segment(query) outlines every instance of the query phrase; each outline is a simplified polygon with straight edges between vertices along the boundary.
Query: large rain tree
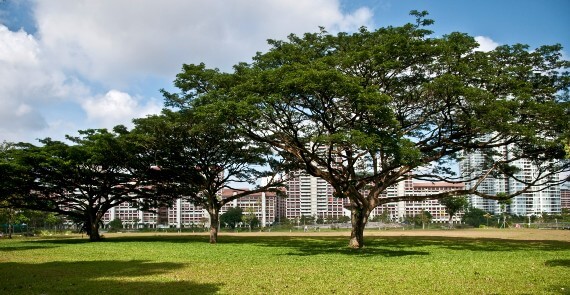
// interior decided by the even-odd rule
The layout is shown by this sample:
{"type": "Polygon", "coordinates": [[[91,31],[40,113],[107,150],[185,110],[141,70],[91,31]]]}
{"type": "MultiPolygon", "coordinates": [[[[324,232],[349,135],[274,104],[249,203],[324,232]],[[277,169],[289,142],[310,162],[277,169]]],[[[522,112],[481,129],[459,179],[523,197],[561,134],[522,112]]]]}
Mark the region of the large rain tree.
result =
{"type": "Polygon", "coordinates": [[[18,147],[18,144],[9,142],[3,142],[0,146],[0,206],[5,205],[2,207],[9,207],[7,200],[20,195],[25,192],[26,185],[30,180],[25,168],[14,160],[13,154],[18,147]]]}
{"type": "MultiPolygon", "coordinates": [[[[157,171],[151,181],[164,188],[163,193],[174,199],[182,198],[207,210],[210,218],[210,243],[217,243],[218,231],[220,223],[220,211],[223,206],[239,198],[252,194],[265,191],[279,191],[280,182],[275,169],[279,163],[274,157],[271,148],[265,144],[256,144],[244,137],[222,119],[194,107],[178,111],[164,110],[162,114],[134,120],[136,126],[132,133],[136,137],[132,141],[144,147],[148,157],[154,158],[154,166],[157,171]],[[237,192],[231,196],[222,198],[222,192],[226,188],[237,192]],[[266,178],[265,183],[257,183],[260,178],[266,178]]],[[[165,92],[166,97],[176,96],[165,92]]]]}
{"type": "Polygon", "coordinates": [[[395,27],[386,27],[371,31],[364,28],[351,34],[308,33],[302,36],[290,35],[286,41],[269,40],[270,50],[255,56],[251,64],[239,63],[230,74],[199,66],[189,66],[179,75],[181,94],[191,94],[175,97],[172,102],[182,107],[193,101],[203,101],[222,114],[235,119],[232,123],[257,141],[268,144],[282,152],[285,158],[299,163],[308,174],[324,179],[334,188],[336,197],[348,199],[352,228],[349,246],[357,249],[364,245],[363,232],[371,210],[382,204],[406,200],[437,199],[471,194],[493,199],[514,197],[538,186],[545,187],[559,183],[556,172],[568,170],[568,162],[560,160],[564,157],[563,133],[569,130],[568,92],[569,84],[568,68],[569,62],[561,59],[561,45],[544,46],[531,50],[525,45],[500,46],[489,52],[476,51],[479,45],[470,35],[456,32],[436,38],[426,27],[434,21],[424,18],[428,13],[413,11],[417,22],[395,27]],[[382,196],[386,189],[408,178],[428,181],[471,182],[473,186],[428,196],[382,196]],[[489,177],[501,177],[519,183],[519,189],[500,196],[484,193],[479,184],[489,177]],[[478,169],[459,174],[454,169],[461,156],[467,153],[483,153],[487,161],[478,169]],[[530,159],[538,169],[533,179],[519,178],[512,164],[521,159],[530,159]],[[502,149],[508,150],[508,158],[496,152],[502,149]]]}
{"type": "Polygon", "coordinates": [[[1,167],[13,167],[1,178],[18,180],[18,186],[14,193],[3,195],[5,203],[14,208],[30,209],[56,213],[82,225],[83,230],[88,234],[90,241],[100,241],[99,229],[103,217],[110,208],[126,202],[137,204],[144,208],[155,205],[160,199],[156,193],[156,187],[143,183],[150,170],[150,164],[142,162],[139,156],[143,152],[134,150],[132,145],[124,139],[127,133],[124,127],[118,126],[113,133],[104,129],[79,131],[80,137],[66,137],[73,144],[47,139],[40,140],[41,145],[37,146],[27,143],[19,143],[4,154],[1,167]]]}

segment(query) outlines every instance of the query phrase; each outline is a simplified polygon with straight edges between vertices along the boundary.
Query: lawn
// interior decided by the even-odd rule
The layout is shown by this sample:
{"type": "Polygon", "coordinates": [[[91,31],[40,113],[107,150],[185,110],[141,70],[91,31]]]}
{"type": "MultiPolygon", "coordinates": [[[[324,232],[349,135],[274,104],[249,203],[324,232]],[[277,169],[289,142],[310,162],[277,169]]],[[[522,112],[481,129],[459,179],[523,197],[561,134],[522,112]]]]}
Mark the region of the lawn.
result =
{"type": "Polygon", "coordinates": [[[29,238],[0,240],[0,294],[432,294],[570,294],[570,231],[546,231],[518,230],[515,236],[505,239],[498,238],[507,231],[497,231],[496,237],[489,237],[489,231],[461,236],[462,231],[444,231],[422,235],[422,231],[366,234],[366,248],[357,251],[348,249],[346,235],[311,233],[305,235],[265,234],[221,235],[219,245],[208,245],[206,236],[177,234],[140,236],[136,235],[109,236],[102,242],[92,243],[76,238],[45,239],[29,238]],[[542,234],[549,239],[537,239],[542,234]]]}

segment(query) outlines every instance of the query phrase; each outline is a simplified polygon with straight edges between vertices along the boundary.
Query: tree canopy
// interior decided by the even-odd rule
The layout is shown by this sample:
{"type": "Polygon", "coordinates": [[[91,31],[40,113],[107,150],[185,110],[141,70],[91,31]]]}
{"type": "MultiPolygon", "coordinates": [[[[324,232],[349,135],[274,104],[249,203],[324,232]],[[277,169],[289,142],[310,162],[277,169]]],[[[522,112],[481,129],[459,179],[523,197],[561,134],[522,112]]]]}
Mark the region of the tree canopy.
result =
{"type": "Polygon", "coordinates": [[[149,167],[138,157],[139,153],[125,139],[126,129],[119,125],[113,133],[104,129],[80,131],[80,136],[67,138],[73,145],[47,138],[40,141],[42,145],[18,144],[6,152],[2,167],[13,167],[12,172],[5,175],[8,180],[19,179],[18,190],[2,196],[10,206],[51,212],[68,217],[82,226],[92,241],[100,240],[99,229],[103,215],[111,208],[125,202],[141,205],[152,206],[160,199],[154,186],[145,183],[149,167]]]}
{"type": "Polygon", "coordinates": [[[479,227],[481,225],[485,225],[488,220],[491,216],[490,214],[481,209],[473,207],[468,207],[462,217],[462,222],[463,222],[468,225],[475,227],[479,227]]]}
{"type": "Polygon", "coordinates": [[[469,204],[467,198],[464,196],[460,196],[458,197],[445,197],[441,199],[440,198],[440,203],[444,206],[449,216],[449,225],[451,228],[452,224],[452,218],[458,213],[462,211],[467,209],[469,204]]]}
{"type": "Polygon", "coordinates": [[[216,243],[219,224],[219,212],[224,205],[238,198],[263,191],[278,191],[281,179],[276,177],[276,167],[279,163],[274,157],[268,145],[260,143],[256,144],[244,137],[233,127],[227,124],[224,118],[213,116],[198,109],[187,109],[178,111],[164,110],[162,114],[134,120],[133,141],[144,147],[147,157],[154,158],[154,166],[159,172],[152,182],[164,189],[161,193],[169,196],[173,199],[182,198],[207,210],[210,216],[210,243],[216,243]],[[222,189],[230,189],[237,192],[230,196],[222,197],[222,189]],[[262,177],[266,177],[267,181],[262,184],[256,182],[262,177]],[[244,189],[244,186],[256,186],[252,189],[244,189]]]}
{"type": "Polygon", "coordinates": [[[220,219],[221,223],[223,223],[230,227],[232,229],[234,229],[242,220],[243,213],[243,209],[239,207],[230,207],[225,213],[221,214],[220,219]]]}
{"type": "Polygon", "coordinates": [[[209,69],[204,65],[185,65],[175,84],[181,92],[167,96],[169,105],[181,108],[205,108],[212,114],[231,118],[232,125],[257,142],[269,145],[278,150],[282,158],[295,163],[309,174],[324,179],[334,188],[336,197],[347,198],[352,215],[351,248],[363,247],[363,230],[370,212],[379,205],[402,200],[422,200],[422,196],[382,196],[387,188],[405,179],[456,182],[476,181],[474,186],[428,196],[433,199],[470,194],[497,199],[495,195],[487,194],[478,187],[485,178],[501,176],[522,184],[520,190],[509,192],[504,198],[510,198],[527,191],[535,185],[553,185],[560,181],[551,176],[568,169],[568,161],[561,161],[565,157],[563,135],[569,128],[568,94],[570,79],[567,70],[570,63],[562,58],[560,45],[543,46],[532,50],[521,44],[500,46],[489,52],[477,51],[478,44],[472,36],[457,32],[435,38],[426,27],[433,22],[425,17],[428,13],[415,11],[416,22],[394,27],[385,27],[372,31],[362,27],[358,32],[331,34],[325,31],[289,36],[287,40],[269,40],[270,50],[255,56],[251,64],[243,63],[235,65],[233,73],[223,73],[216,69],[209,69]],[[452,169],[465,153],[480,152],[490,156],[481,170],[456,175],[452,169]],[[533,179],[518,179],[512,164],[521,159],[531,159],[539,171],[533,179]],[[509,158],[495,154],[498,147],[509,149],[509,158]]]}

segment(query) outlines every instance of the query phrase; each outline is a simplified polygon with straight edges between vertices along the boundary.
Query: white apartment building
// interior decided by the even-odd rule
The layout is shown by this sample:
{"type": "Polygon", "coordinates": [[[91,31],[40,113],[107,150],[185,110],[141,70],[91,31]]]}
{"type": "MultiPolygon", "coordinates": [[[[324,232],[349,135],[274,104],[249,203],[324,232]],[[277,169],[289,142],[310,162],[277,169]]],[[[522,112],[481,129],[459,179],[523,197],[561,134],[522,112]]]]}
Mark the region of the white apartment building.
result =
{"type": "MultiPolygon", "coordinates": [[[[555,186],[547,187],[543,185],[531,187],[531,192],[522,194],[513,198],[511,204],[506,207],[507,213],[526,216],[526,215],[546,213],[552,214],[561,212],[560,193],[560,186],[555,186]]],[[[509,194],[521,190],[525,187],[523,183],[519,182],[514,179],[502,179],[489,176],[478,186],[478,191],[491,195],[495,195],[498,193],[505,193],[509,194]]],[[[466,176],[473,176],[480,172],[484,167],[485,157],[481,152],[476,153],[464,154],[460,166],[461,173],[466,176]]],[[[538,170],[536,166],[526,159],[514,160],[512,164],[519,169],[515,177],[529,181],[536,177],[538,170]]],[[[485,199],[474,195],[470,195],[469,200],[472,206],[488,212],[497,214],[501,212],[500,206],[497,201],[485,199]]],[[[502,147],[494,157],[504,157],[508,159],[509,155],[507,148],[502,147]]],[[[472,188],[476,183],[476,181],[472,181],[465,184],[467,189],[472,188]]],[[[557,180],[560,175],[557,174],[550,177],[557,180]]]]}
{"type": "MultiPolygon", "coordinates": [[[[288,187],[285,202],[284,210],[286,218],[293,219],[303,216],[324,217],[331,216],[337,218],[340,216],[350,216],[350,211],[343,207],[348,204],[348,200],[333,197],[333,188],[325,181],[319,178],[302,173],[295,173],[287,182],[288,187]]],[[[407,216],[414,216],[420,214],[424,210],[430,212],[433,218],[432,221],[446,223],[449,219],[444,206],[440,204],[438,200],[432,200],[429,199],[421,201],[406,201],[394,202],[381,205],[374,209],[371,213],[369,219],[387,212],[387,214],[392,221],[402,221],[407,216]]],[[[427,196],[447,191],[463,189],[465,184],[455,184],[443,182],[415,182],[410,179],[408,179],[388,188],[382,197],[411,196],[427,196]]],[[[458,214],[453,217],[453,222],[460,222],[462,214],[458,214]]]]}
{"type": "Polygon", "coordinates": [[[286,193],[287,197],[283,200],[284,204],[281,208],[280,217],[284,217],[290,219],[296,219],[302,216],[320,217],[324,218],[331,217],[335,219],[343,215],[350,216],[350,212],[344,208],[345,200],[333,197],[333,188],[325,180],[304,173],[296,172],[290,176],[286,183],[287,187],[286,193]]]}
{"type": "MultiPolygon", "coordinates": [[[[278,196],[273,192],[259,192],[261,193],[256,193],[240,198],[236,199],[225,205],[221,209],[222,213],[227,211],[231,207],[238,207],[242,209],[245,215],[248,211],[253,212],[259,221],[262,227],[268,226],[274,223],[276,219],[278,196]]],[[[226,198],[237,193],[237,191],[227,189],[222,192],[222,197],[226,198]]]]}
{"type": "MultiPolygon", "coordinates": [[[[133,206],[129,203],[124,203],[118,206],[113,207],[104,215],[103,220],[105,224],[117,218],[122,220],[124,227],[129,228],[155,228],[160,227],[177,228],[200,227],[208,227],[210,223],[210,218],[208,213],[204,208],[195,205],[185,199],[181,198],[174,201],[173,206],[158,208],[156,213],[144,212],[133,206]]],[[[259,220],[262,226],[267,226],[276,221],[277,197],[275,193],[270,193],[264,192],[254,194],[234,200],[222,207],[219,214],[225,213],[231,207],[240,207],[245,211],[250,207],[259,220]]],[[[234,195],[236,191],[226,189],[222,192],[221,197],[225,198],[234,195]]]]}
{"type": "Polygon", "coordinates": [[[103,221],[105,224],[115,219],[121,219],[122,223],[125,228],[140,228],[145,226],[153,228],[156,227],[158,215],[154,213],[146,212],[142,211],[128,203],[124,203],[110,209],[103,217],[103,221]]]}
{"type": "MultiPolygon", "coordinates": [[[[402,201],[384,204],[375,208],[371,214],[370,219],[376,215],[380,215],[386,212],[392,221],[402,221],[407,216],[413,216],[418,215],[425,211],[429,212],[432,216],[432,222],[439,223],[448,223],[449,217],[444,206],[437,200],[429,198],[421,201],[402,201]]],[[[398,183],[396,186],[389,187],[384,195],[385,197],[408,196],[428,196],[448,191],[459,190],[464,188],[464,184],[460,183],[457,184],[444,182],[414,182],[411,178],[398,183]]],[[[462,213],[453,216],[452,222],[459,223],[462,217],[462,213]]]]}

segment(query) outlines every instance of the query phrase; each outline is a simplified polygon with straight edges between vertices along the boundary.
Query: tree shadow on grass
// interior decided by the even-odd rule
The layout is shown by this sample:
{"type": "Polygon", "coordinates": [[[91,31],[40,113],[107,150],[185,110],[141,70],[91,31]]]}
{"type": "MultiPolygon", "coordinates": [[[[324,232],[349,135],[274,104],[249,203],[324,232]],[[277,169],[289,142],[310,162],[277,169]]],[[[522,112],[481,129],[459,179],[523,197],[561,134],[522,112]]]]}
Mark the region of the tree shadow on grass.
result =
{"type": "Polygon", "coordinates": [[[123,242],[161,242],[184,243],[189,243],[194,242],[201,243],[208,243],[209,240],[207,236],[203,235],[202,236],[196,235],[184,235],[174,236],[170,235],[142,236],[138,236],[133,236],[104,237],[100,241],[92,242],[85,238],[63,239],[53,239],[37,240],[32,242],[40,243],[59,244],[67,245],[74,244],[104,243],[123,242]]]}
{"type": "Polygon", "coordinates": [[[506,252],[536,250],[553,252],[570,250],[570,242],[546,240],[548,241],[511,240],[487,238],[428,237],[415,236],[411,237],[385,237],[377,236],[365,238],[365,246],[361,249],[348,249],[348,237],[317,236],[311,237],[238,237],[234,236],[223,238],[220,243],[252,243],[270,247],[284,247],[292,249],[287,255],[293,255],[304,256],[335,253],[359,256],[371,256],[378,255],[388,257],[395,257],[415,255],[429,255],[432,247],[442,248],[450,250],[484,252],[506,252]]]}
{"type": "Polygon", "coordinates": [[[355,256],[373,256],[398,257],[416,255],[428,255],[431,253],[424,251],[420,251],[404,248],[395,248],[371,246],[366,246],[360,249],[352,249],[348,247],[348,239],[345,237],[284,237],[281,239],[260,239],[255,243],[268,247],[285,247],[291,250],[284,255],[301,256],[308,256],[326,254],[339,254],[355,256]]]}
{"type": "MultiPolygon", "coordinates": [[[[347,247],[348,243],[347,237],[329,237],[317,236],[313,237],[273,236],[220,236],[218,239],[218,244],[253,244],[268,247],[274,247],[287,248],[291,250],[287,255],[304,256],[335,253],[340,254],[360,256],[366,256],[379,255],[389,257],[394,257],[412,255],[427,255],[430,253],[423,251],[415,251],[407,249],[403,247],[397,249],[372,247],[365,247],[361,249],[351,249],[347,247]]],[[[190,243],[207,244],[209,239],[205,236],[189,235],[182,235],[178,236],[131,236],[115,237],[102,239],[99,243],[149,242],[172,243],[190,243]]],[[[68,244],[91,243],[85,240],[50,240],[49,243],[60,244],[68,244]]]]}
{"type": "Polygon", "coordinates": [[[51,238],[47,239],[28,240],[27,242],[39,243],[54,244],[61,244],[65,245],[76,244],[80,244],[91,243],[88,239],[82,238],[51,238]]]}
{"type": "Polygon", "coordinates": [[[11,252],[16,251],[31,250],[44,249],[57,248],[54,246],[38,246],[34,245],[34,246],[25,245],[23,246],[19,245],[15,245],[15,246],[4,247],[0,247],[0,252],[11,252]]]}
{"type": "MultiPolygon", "coordinates": [[[[365,247],[361,249],[348,249],[348,237],[344,236],[265,236],[261,234],[257,236],[241,236],[237,235],[227,236],[219,236],[218,244],[254,244],[267,247],[277,247],[290,249],[288,255],[306,256],[313,255],[333,253],[361,256],[379,255],[389,257],[395,257],[411,255],[430,255],[426,247],[436,247],[460,251],[495,252],[524,251],[531,250],[554,251],[567,251],[570,247],[570,242],[546,240],[511,240],[492,238],[435,237],[431,236],[379,236],[365,237],[365,247]]],[[[101,241],[102,243],[135,242],[188,243],[208,244],[208,236],[192,235],[180,235],[178,236],[129,236],[106,238],[101,241]]],[[[63,244],[90,243],[86,240],[72,239],[74,240],[60,240],[40,241],[44,243],[63,244]]]]}
{"type": "Polygon", "coordinates": [[[49,239],[39,238],[25,238],[27,239],[16,240],[12,243],[8,243],[4,244],[0,243],[0,252],[9,252],[26,250],[49,249],[58,247],[62,245],[78,244],[82,244],[90,242],[88,240],[72,238],[53,238],[49,239]]]}
{"type": "Polygon", "coordinates": [[[406,237],[373,237],[369,239],[368,244],[373,245],[395,248],[414,248],[430,246],[445,248],[451,250],[485,252],[501,252],[524,251],[532,250],[551,251],[567,251],[570,247],[570,243],[564,241],[542,240],[511,240],[492,238],[469,238],[447,237],[428,237],[416,236],[414,237],[408,236],[406,237]]]}
{"type": "Polygon", "coordinates": [[[168,272],[184,267],[184,264],[176,263],[153,262],[136,260],[137,261],[86,261],[64,262],[51,262],[36,264],[11,262],[7,263],[0,263],[0,289],[0,294],[99,294],[103,293],[108,294],[214,294],[219,291],[220,286],[213,284],[202,284],[193,282],[183,278],[176,281],[161,281],[149,280],[148,276],[169,274],[168,272]]]}
{"type": "MultiPolygon", "coordinates": [[[[549,260],[545,262],[545,265],[551,267],[558,267],[556,266],[566,267],[570,268],[570,259],[557,259],[553,260],[549,260]]],[[[569,291],[570,293],[570,290],[569,291]]]]}

